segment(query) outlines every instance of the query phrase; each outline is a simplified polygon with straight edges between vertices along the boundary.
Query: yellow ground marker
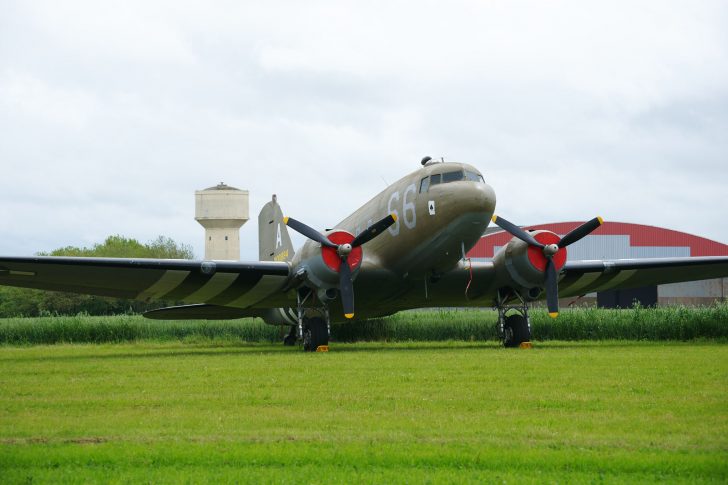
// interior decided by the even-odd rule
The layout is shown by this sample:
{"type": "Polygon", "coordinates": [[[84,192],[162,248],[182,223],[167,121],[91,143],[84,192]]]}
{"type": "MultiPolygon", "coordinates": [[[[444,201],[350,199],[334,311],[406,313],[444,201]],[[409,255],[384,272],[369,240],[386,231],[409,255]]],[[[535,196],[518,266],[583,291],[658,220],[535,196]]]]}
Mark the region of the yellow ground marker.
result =
{"type": "Polygon", "coordinates": [[[321,345],[317,347],[316,352],[328,352],[329,350],[329,346],[327,345],[321,345]]]}
{"type": "Polygon", "coordinates": [[[532,343],[530,342],[521,342],[519,346],[520,349],[532,349],[532,343]]]}

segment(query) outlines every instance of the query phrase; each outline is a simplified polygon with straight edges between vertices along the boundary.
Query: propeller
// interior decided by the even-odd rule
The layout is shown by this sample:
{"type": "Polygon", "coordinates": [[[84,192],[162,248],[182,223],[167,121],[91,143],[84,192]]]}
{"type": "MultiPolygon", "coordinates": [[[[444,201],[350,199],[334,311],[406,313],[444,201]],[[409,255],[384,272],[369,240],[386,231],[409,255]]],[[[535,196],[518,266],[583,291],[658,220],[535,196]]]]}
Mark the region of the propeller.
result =
{"type": "Polygon", "coordinates": [[[354,298],[352,273],[348,262],[348,258],[353,249],[362,245],[379,235],[396,222],[397,218],[396,214],[390,214],[369,227],[358,235],[349,243],[338,244],[331,241],[327,236],[305,224],[290,217],[284,217],[284,223],[290,228],[321,245],[335,250],[340,259],[339,271],[339,288],[345,317],[349,319],[354,318],[354,298]]]}
{"type": "Polygon", "coordinates": [[[590,220],[571,231],[562,238],[556,244],[544,244],[538,241],[530,234],[518,226],[500,217],[494,215],[491,220],[501,228],[515,237],[525,242],[531,247],[541,249],[543,255],[546,259],[546,265],[544,271],[545,285],[549,315],[553,318],[557,317],[559,312],[558,299],[558,278],[556,266],[553,259],[560,249],[564,248],[578,241],[586,236],[596,229],[604,222],[600,216],[590,220]]]}

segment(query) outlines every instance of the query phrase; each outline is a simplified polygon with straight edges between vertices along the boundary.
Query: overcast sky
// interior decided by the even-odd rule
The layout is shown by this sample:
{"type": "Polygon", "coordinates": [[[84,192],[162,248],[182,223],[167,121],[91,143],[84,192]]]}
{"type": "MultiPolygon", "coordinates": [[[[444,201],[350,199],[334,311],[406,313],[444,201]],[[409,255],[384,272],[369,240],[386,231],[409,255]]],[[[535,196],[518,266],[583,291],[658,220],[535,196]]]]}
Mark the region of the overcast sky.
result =
{"type": "Polygon", "coordinates": [[[147,241],[161,234],[192,245],[198,258],[204,255],[203,229],[194,220],[194,191],[222,182],[251,191],[251,219],[241,230],[242,259],[257,259],[257,213],[274,192],[286,213],[319,228],[334,225],[390,183],[418,168],[425,154],[478,166],[498,196],[497,214],[518,223],[532,224],[603,216],[607,220],[651,224],[684,231],[728,243],[728,1],[585,2],[533,1],[288,2],[0,1],[0,255],[26,255],[67,245],[91,245],[114,233],[147,241]]]}

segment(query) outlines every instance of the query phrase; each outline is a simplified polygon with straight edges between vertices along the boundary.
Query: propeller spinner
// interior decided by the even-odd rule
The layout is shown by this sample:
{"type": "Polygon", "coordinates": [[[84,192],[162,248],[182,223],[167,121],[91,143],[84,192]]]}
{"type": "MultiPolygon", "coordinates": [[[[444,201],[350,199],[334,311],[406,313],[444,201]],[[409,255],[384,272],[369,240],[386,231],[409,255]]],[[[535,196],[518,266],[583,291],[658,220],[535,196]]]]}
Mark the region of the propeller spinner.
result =
{"type": "MultiPolygon", "coordinates": [[[[557,241],[545,244],[518,226],[502,218],[494,215],[491,220],[497,225],[515,237],[529,244],[529,251],[540,252],[546,260],[543,270],[549,315],[553,318],[557,317],[559,312],[558,297],[558,278],[556,266],[554,259],[559,257],[559,251],[583,238],[599,227],[603,222],[602,217],[597,217],[579,226],[557,241]]],[[[559,261],[562,265],[565,261],[565,255],[563,255],[564,261],[559,261]]]]}
{"type": "Polygon", "coordinates": [[[354,300],[352,270],[349,263],[348,258],[354,250],[382,233],[396,221],[396,214],[391,214],[372,225],[349,242],[336,243],[320,232],[301,222],[289,217],[284,217],[284,223],[290,228],[327,248],[333,249],[340,260],[338,269],[339,275],[339,288],[345,317],[349,319],[354,318],[354,300]]]}

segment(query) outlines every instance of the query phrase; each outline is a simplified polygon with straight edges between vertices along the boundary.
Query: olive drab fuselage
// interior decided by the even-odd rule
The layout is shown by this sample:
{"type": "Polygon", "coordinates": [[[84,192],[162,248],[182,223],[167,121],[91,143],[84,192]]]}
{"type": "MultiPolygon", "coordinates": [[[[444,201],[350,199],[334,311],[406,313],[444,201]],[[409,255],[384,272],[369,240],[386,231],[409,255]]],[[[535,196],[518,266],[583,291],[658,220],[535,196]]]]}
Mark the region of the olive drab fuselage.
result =
{"type": "MultiPolygon", "coordinates": [[[[403,297],[403,293],[414,293],[408,300],[418,295],[423,307],[431,302],[427,286],[435,287],[442,275],[456,267],[484,233],[495,210],[496,199],[494,190],[486,183],[478,170],[468,164],[431,162],[391,185],[326,233],[345,231],[355,236],[388,214],[393,214],[397,220],[386,231],[362,246],[363,256],[361,264],[354,274],[356,296],[357,316],[362,318],[397,311],[388,301],[403,297]]],[[[307,241],[291,262],[294,274],[304,268],[309,274],[312,286],[336,287],[334,274],[322,277],[321,245],[313,241],[307,241]]],[[[332,320],[337,321],[337,302],[333,300],[331,312],[332,320]]]]}

